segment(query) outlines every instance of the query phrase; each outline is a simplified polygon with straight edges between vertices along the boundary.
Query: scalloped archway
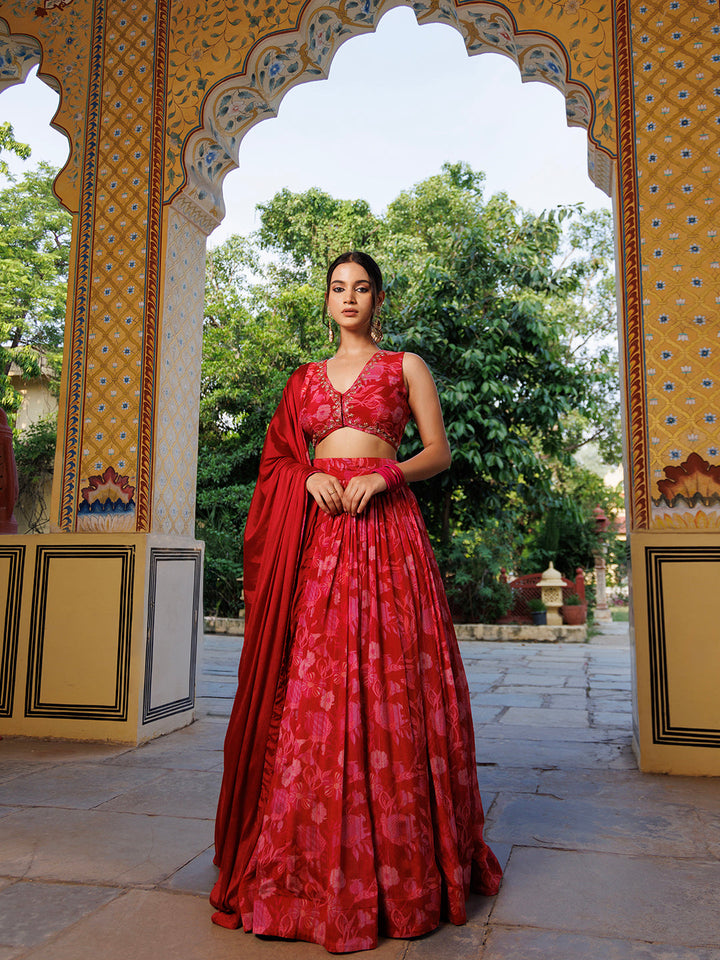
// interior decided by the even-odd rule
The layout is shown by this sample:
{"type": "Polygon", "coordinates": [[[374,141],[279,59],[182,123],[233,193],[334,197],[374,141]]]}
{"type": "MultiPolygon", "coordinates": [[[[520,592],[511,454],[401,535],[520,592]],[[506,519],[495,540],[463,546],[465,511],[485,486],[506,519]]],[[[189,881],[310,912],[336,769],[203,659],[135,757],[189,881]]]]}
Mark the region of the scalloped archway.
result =
{"type": "Polygon", "coordinates": [[[378,4],[350,2],[333,5],[324,0],[311,0],[302,9],[296,28],[279,36],[269,35],[256,43],[246,59],[243,70],[216,82],[203,97],[199,123],[185,139],[182,149],[183,182],[167,198],[207,233],[220,223],[225,213],[222,192],[223,180],[236,165],[243,137],[257,122],[276,115],[282,98],[293,86],[327,77],[334,54],[345,41],[374,30],[385,12],[397,6],[411,6],[419,24],[436,23],[448,24],[461,33],[468,55],[497,52],[516,62],[523,82],[539,81],[552,85],[565,96],[567,125],[588,129],[588,172],[595,185],[611,196],[616,145],[610,64],[597,62],[582,81],[572,50],[550,33],[520,29],[516,19],[504,4],[480,0],[458,6],[451,3],[408,3],[401,0],[387,0],[378,4]]]}

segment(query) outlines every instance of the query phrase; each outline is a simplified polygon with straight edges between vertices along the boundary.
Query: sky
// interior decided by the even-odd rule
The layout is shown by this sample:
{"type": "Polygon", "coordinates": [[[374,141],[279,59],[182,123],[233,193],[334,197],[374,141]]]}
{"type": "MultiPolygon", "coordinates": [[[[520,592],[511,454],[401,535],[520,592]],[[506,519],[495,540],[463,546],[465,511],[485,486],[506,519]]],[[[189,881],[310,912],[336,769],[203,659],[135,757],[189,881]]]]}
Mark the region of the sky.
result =
{"type": "MultiPolygon", "coordinates": [[[[383,17],[376,32],[348,40],[335,55],[328,80],[302,84],[289,91],[281,103],[278,117],[261,122],[249,131],[240,148],[239,168],[225,179],[226,218],[209,239],[213,247],[233,233],[245,234],[260,226],[254,205],[268,200],[283,187],[299,192],[315,186],[339,198],[367,200],[378,215],[399,192],[438,172],[445,161],[463,161],[486,173],[486,195],[503,190],[522,206],[537,211],[562,203],[582,202],[589,208],[610,207],[610,199],[593,185],[587,173],[587,135],[584,129],[566,127],[563,95],[553,87],[537,82],[522,85],[517,65],[498,53],[468,57],[460,33],[440,23],[419,26],[409,8],[394,8],[383,17]]],[[[33,74],[27,81],[0,93],[0,120],[12,122],[16,139],[32,145],[31,163],[44,159],[60,167],[68,155],[66,137],[49,126],[59,97],[33,74]]],[[[12,169],[19,173],[23,162],[10,160],[12,169]]]]}

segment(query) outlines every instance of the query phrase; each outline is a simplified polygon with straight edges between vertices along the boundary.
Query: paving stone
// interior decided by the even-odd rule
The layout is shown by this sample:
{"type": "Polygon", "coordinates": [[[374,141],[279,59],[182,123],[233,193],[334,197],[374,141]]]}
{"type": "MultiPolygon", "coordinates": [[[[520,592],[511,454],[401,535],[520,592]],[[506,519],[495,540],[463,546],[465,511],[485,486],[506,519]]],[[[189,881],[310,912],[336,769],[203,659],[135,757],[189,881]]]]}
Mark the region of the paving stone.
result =
{"type": "Polygon", "coordinates": [[[21,948],[5,947],[0,944],[0,960],[15,960],[25,954],[25,949],[21,948]]]}
{"type": "Polygon", "coordinates": [[[41,770],[51,770],[52,764],[23,759],[14,759],[6,757],[0,750],[0,783],[4,783],[15,778],[15,777],[41,770]]]}
{"type": "Polygon", "coordinates": [[[196,714],[201,718],[229,718],[232,709],[233,699],[209,698],[199,698],[196,702],[196,714]]]}
{"type": "Polygon", "coordinates": [[[504,708],[500,707],[490,707],[482,705],[472,704],[472,718],[475,725],[495,722],[503,712],[504,708]]]}
{"type": "Polygon", "coordinates": [[[119,888],[70,884],[20,881],[0,891],[0,914],[2,921],[0,940],[3,946],[18,946],[29,947],[37,945],[115,898],[123,892],[119,888]]]}
{"type": "Polygon", "coordinates": [[[588,727],[588,718],[585,710],[555,709],[547,707],[535,709],[512,707],[505,712],[500,723],[507,724],[540,725],[552,727],[558,726],[588,727]]]}
{"type": "MultiPolygon", "coordinates": [[[[623,804],[614,799],[610,804],[586,799],[561,799],[551,796],[525,794],[518,797],[501,797],[492,809],[492,829],[488,831],[488,837],[528,846],[537,845],[574,850],[593,850],[629,854],[705,858],[710,856],[708,835],[702,820],[689,807],[664,804],[648,810],[631,801],[623,804]]],[[[714,837],[720,839],[717,830],[714,837]]]]}
{"type": "Polygon", "coordinates": [[[36,763],[44,765],[74,761],[102,761],[108,758],[114,758],[126,753],[131,749],[126,745],[50,740],[42,740],[2,737],[0,741],[0,770],[5,770],[6,766],[18,761],[31,764],[36,763]]]}
{"type": "Polygon", "coordinates": [[[506,875],[492,915],[493,922],[509,926],[523,926],[569,933],[701,948],[720,944],[720,912],[717,908],[717,892],[720,887],[720,864],[592,852],[560,851],[540,848],[514,847],[506,875]]]}
{"type": "Polygon", "coordinates": [[[221,775],[216,771],[184,770],[175,770],[161,776],[146,784],[127,791],[97,808],[102,811],[116,811],[130,813],[213,820],[215,816],[221,781],[221,775]]]}
{"type": "Polygon", "coordinates": [[[543,696],[535,692],[526,694],[524,693],[518,693],[508,694],[504,692],[495,691],[488,693],[477,694],[471,687],[471,700],[478,703],[483,706],[489,706],[504,707],[517,706],[533,708],[538,708],[542,706],[543,700],[543,696]]]}
{"type": "Polygon", "coordinates": [[[214,844],[213,844],[171,876],[162,886],[181,892],[194,894],[208,897],[217,879],[218,870],[213,863],[214,853],[214,844]]]}
{"type": "Polygon", "coordinates": [[[564,727],[555,725],[546,727],[542,724],[535,724],[531,726],[519,723],[506,723],[497,722],[484,724],[475,724],[475,731],[477,736],[483,734],[492,739],[523,740],[529,741],[556,740],[573,741],[594,743],[607,742],[608,734],[601,728],[594,729],[589,726],[572,726],[564,727]]]}
{"type": "Polygon", "coordinates": [[[221,698],[234,699],[237,688],[237,682],[233,678],[232,682],[223,682],[219,680],[199,679],[196,690],[196,696],[204,698],[221,698]]]}
{"type": "Polygon", "coordinates": [[[158,768],[199,770],[207,770],[216,765],[218,761],[218,751],[206,749],[202,743],[183,742],[172,735],[173,739],[160,737],[129,752],[107,761],[109,765],[150,766],[158,768]]]}
{"type": "Polygon", "coordinates": [[[190,744],[194,746],[201,746],[207,750],[222,751],[227,726],[226,722],[207,719],[201,719],[171,735],[173,744],[190,744]]]}
{"type": "Polygon", "coordinates": [[[153,816],[137,816],[119,813],[48,808],[27,808],[0,821],[0,875],[54,880],[123,884],[160,882],[209,846],[213,838],[212,821],[153,816]]]}
{"type": "Polygon", "coordinates": [[[511,740],[492,740],[485,737],[478,737],[476,732],[476,746],[477,756],[485,762],[494,762],[500,765],[549,769],[555,768],[562,769],[584,768],[599,769],[631,769],[636,766],[629,743],[621,744],[592,743],[560,740],[530,742],[511,740]]]}
{"type": "Polygon", "coordinates": [[[590,702],[584,692],[578,692],[574,689],[570,691],[561,691],[551,694],[545,696],[542,706],[551,709],[566,709],[587,711],[590,702]]]}
{"type": "Polygon", "coordinates": [[[18,777],[4,784],[2,790],[3,800],[26,806],[59,806],[89,809],[136,786],[160,778],[162,771],[139,767],[123,767],[101,764],[68,763],[45,770],[18,777]]]}
{"type": "Polygon", "coordinates": [[[455,960],[459,957],[470,956],[479,956],[485,937],[486,929],[484,924],[470,923],[463,926],[457,926],[450,924],[444,924],[437,930],[423,937],[418,938],[409,942],[402,960],[455,960]]]}
{"type": "Polygon", "coordinates": [[[481,955],[482,960],[720,960],[720,949],[675,946],[656,942],[646,943],[637,941],[590,937],[538,930],[521,930],[495,926],[489,929],[485,947],[481,955]]]}
{"type": "Polygon", "coordinates": [[[541,774],[539,772],[502,766],[486,765],[478,763],[478,779],[481,795],[485,791],[515,795],[529,793],[535,793],[539,786],[541,774]]]}
{"type": "MultiPolygon", "coordinates": [[[[324,948],[316,944],[257,937],[239,930],[227,930],[211,923],[210,918],[212,910],[206,899],[172,892],[132,890],[82,921],[47,945],[23,954],[23,960],[155,960],[162,958],[176,960],[327,960],[328,955],[324,948]]],[[[383,940],[372,954],[374,960],[402,960],[409,942],[403,940],[383,940]]]]}

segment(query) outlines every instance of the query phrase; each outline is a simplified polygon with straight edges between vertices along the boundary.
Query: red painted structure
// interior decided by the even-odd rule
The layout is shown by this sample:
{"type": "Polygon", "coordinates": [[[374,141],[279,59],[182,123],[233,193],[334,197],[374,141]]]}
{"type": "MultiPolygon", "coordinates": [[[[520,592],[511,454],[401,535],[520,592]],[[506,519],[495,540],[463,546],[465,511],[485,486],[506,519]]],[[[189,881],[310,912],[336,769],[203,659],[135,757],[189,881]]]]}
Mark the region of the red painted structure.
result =
{"type": "Polygon", "coordinates": [[[12,431],[7,422],[7,418],[4,410],[0,407],[0,534],[16,534],[18,530],[17,522],[14,516],[14,507],[19,493],[17,473],[12,442],[12,431]]]}

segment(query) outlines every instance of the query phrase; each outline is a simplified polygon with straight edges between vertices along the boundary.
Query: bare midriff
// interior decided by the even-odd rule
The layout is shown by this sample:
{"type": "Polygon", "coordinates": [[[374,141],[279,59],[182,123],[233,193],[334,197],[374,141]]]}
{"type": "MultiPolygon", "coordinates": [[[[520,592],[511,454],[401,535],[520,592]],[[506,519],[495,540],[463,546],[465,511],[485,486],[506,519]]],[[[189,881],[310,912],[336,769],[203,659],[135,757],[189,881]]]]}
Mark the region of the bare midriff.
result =
{"type": "Polygon", "coordinates": [[[378,437],[350,427],[342,427],[333,431],[319,442],[315,448],[314,454],[315,458],[337,458],[374,457],[396,459],[396,452],[392,445],[378,437]]]}

